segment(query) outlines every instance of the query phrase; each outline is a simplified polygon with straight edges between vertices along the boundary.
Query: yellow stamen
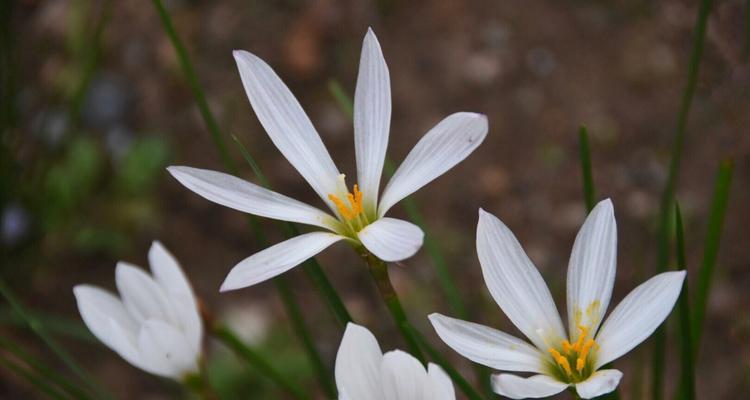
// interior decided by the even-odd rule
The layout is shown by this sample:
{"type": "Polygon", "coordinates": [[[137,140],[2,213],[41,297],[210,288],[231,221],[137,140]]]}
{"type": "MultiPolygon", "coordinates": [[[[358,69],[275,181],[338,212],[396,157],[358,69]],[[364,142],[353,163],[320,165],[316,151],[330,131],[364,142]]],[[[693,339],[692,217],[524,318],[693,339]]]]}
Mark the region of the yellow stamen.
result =
{"type": "Polygon", "coordinates": [[[559,352],[556,350],[550,347],[549,351],[552,355],[556,362],[561,366],[568,376],[572,376],[572,372],[568,359],[559,352]]]}
{"type": "Polygon", "coordinates": [[[341,198],[333,194],[329,194],[328,197],[336,206],[340,214],[346,221],[350,221],[363,212],[362,198],[362,194],[359,190],[356,184],[353,187],[353,193],[347,192],[346,195],[349,205],[347,206],[341,198]]]}
{"type": "Polygon", "coordinates": [[[576,368],[579,373],[583,370],[585,363],[586,359],[591,348],[596,344],[593,339],[589,339],[583,346],[579,353],[579,355],[576,364],[576,368]]]}
{"type": "Polygon", "coordinates": [[[562,343],[563,349],[564,352],[568,354],[573,350],[573,347],[568,340],[564,340],[562,343]]]}

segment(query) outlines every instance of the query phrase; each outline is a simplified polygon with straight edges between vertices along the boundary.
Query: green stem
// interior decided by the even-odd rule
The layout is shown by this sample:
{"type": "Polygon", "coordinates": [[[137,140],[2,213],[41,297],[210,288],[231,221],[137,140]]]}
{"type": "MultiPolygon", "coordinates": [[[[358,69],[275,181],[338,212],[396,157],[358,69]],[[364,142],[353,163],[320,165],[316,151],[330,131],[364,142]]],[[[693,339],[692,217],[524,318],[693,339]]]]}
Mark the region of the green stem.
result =
{"type": "Polygon", "coordinates": [[[185,48],[176,31],[170,17],[161,0],[153,0],[153,3],[158,13],[165,31],[169,38],[173,47],[177,54],[178,61],[193,94],[201,115],[209,131],[212,140],[219,153],[220,157],[231,173],[236,174],[237,170],[229,154],[217,122],[210,110],[196,73],[185,48]]]}
{"type": "Polygon", "coordinates": [[[359,248],[359,252],[366,262],[380,294],[396,325],[402,335],[410,353],[424,364],[426,360],[422,351],[422,347],[437,364],[441,366],[454,381],[469,399],[478,400],[482,398],[468,383],[427,341],[413,326],[409,321],[396,292],[391,283],[386,263],[363,248],[359,248]]]}
{"type": "Polygon", "coordinates": [[[235,333],[225,326],[218,324],[211,329],[212,335],[244,359],[271,380],[297,399],[309,399],[308,395],[299,387],[294,383],[288,380],[285,376],[280,373],[261,355],[253,349],[245,344],[235,333]]]}
{"type": "Polygon", "coordinates": [[[204,363],[202,362],[200,372],[196,374],[186,376],[183,381],[184,386],[201,399],[206,400],[219,400],[219,396],[214,390],[210,382],[209,375],[204,363]]]}
{"type": "MultiPolygon", "coordinates": [[[[688,281],[687,277],[685,278],[678,302],[678,311],[680,326],[680,349],[681,365],[680,384],[678,388],[677,400],[693,400],[695,396],[694,371],[693,351],[689,304],[688,281]]],[[[678,269],[687,269],[687,263],[685,253],[685,244],[683,223],[679,203],[675,203],[676,253],[678,269]]]]}
{"type": "MultiPolygon", "coordinates": [[[[693,43],[688,67],[687,80],[682,97],[672,148],[668,177],[660,204],[659,229],[657,241],[658,250],[657,257],[657,272],[665,272],[669,259],[669,219],[681,163],[688,119],[696,87],[701,58],[703,54],[707,23],[712,4],[712,0],[701,0],[693,34],[693,43]]],[[[664,367],[666,334],[664,325],[656,331],[654,338],[654,351],[652,365],[652,396],[654,400],[660,400],[663,396],[664,367]]]]}
{"type": "Polygon", "coordinates": [[[408,328],[410,324],[396,292],[391,283],[389,276],[387,264],[363,248],[361,248],[360,253],[365,260],[369,268],[370,273],[375,282],[379,292],[396,325],[403,337],[411,354],[423,363],[425,359],[417,341],[410,332],[408,328]]]}

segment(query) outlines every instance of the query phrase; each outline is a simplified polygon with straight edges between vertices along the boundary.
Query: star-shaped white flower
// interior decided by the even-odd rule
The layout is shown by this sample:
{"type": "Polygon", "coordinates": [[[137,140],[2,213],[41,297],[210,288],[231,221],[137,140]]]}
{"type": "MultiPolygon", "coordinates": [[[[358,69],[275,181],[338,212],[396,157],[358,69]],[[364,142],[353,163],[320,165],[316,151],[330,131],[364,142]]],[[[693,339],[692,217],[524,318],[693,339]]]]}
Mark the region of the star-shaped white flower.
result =
{"type": "Polygon", "coordinates": [[[134,366],[150,373],[179,380],[199,372],[203,327],[198,308],[191,286],[174,257],[158,242],[154,242],[148,255],[152,276],[135,266],[120,261],[116,268],[116,284],[120,298],[101,288],[89,285],[78,285],[73,288],[80,313],[86,325],[97,338],[134,366]]]}
{"type": "Polygon", "coordinates": [[[576,237],[568,267],[567,294],[568,334],[564,329],[562,321],[547,286],[513,234],[499,219],[481,209],[477,231],[477,251],[485,281],[492,296],[511,321],[528,339],[532,344],[495,329],[437,314],[430,315],[431,322],[443,341],[466,358],[498,370],[532,373],[528,378],[506,373],[493,376],[492,382],[495,393],[515,399],[552,396],[572,386],[582,398],[588,399],[611,392],[617,387],[622,376],[620,370],[600,368],[625,354],[650,336],[669,314],[678,298],[685,276],[685,271],[666,272],[653,277],[633,290],[611,313],[605,322],[601,323],[609,304],[615,279],[617,237],[613,206],[610,200],[604,200],[593,209],[576,237]]]}
{"type": "Polygon", "coordinates": [[[361,245],[384,261],[398,261],[411,257],[422,245],[423,233],[419,227],[407,221],[386,217],[386,213],[393,205],[444,173],[464,159],[484,140],[488,129],[487,118],[483,115],[465,112],[452,114],[433,127],[413,148],[379,196],[379,189],[388,141],[391,112],[390,80],[388,70],[375,34],[368,29],[363,45],[354,102],[354,131],[358,184],[349,189],[311,122],[289,89],[265,62],[253,54],[243,51],[234,52],[245,90],[256,115],[274,144],[330,208],[332,215],[317,208],[224,173],[187,167],[168,167],[169,172],[185,186],[206,199],[234,209],[264,217],[316,226],[327,231],[303,234],[266,249],[240,262],[229,274],[222,286],[221,291],[243,288],[276,276],[292,268],[340,240],[348,240],[357,246],[361,245]]]}
{"type": "Polygon", "coordinates": [[[400,350],[395,350],[383,354],[376,339],[370,331],[359,325],[348,323],[336,357],[335,376],[340,400],[455,400],[455,393],[452,382],[445,372],[437,365],[430,363],[427,369],[414,357],[400,350]]]}

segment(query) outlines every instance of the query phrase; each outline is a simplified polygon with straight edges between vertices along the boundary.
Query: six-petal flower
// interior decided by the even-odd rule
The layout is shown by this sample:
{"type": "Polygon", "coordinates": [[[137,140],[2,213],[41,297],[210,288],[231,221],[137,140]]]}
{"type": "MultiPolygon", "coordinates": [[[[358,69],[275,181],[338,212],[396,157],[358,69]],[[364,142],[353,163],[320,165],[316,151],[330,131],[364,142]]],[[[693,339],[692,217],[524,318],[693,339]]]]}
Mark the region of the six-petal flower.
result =
{"type": "Polygon", "coordinates": [[[131,364],[149,373],[180,380],[199,371],[203,327],[195,297],[188,281],[175,258],[158,242],[154,242],[148,255],[152,276],[141,269],[125,262],[118,263],[115,274],[116,284],[120,298],[101,288],[89,285],[78,285],[73,288],[79,311],[86,325],[97,338],[131,364]]]}
{"type": "Polygon", "coordinates": [[[503,373],[492,377],[493,388],[498,394],[515,399],[547,397],[573,386],[581,397],[588,399],[608,393],[615,389],[623,375],[620,371],[601,367],[625,354],[648,337],[670,313],[679,295],[686,271],[666,272],[653,277],[633,290],[612,312],[602,325],[601,322],[610,300],[615,277],[617,236],[613,207],[610,200],[603,200],[592,210],[576,238],[569,263],[567,287],[569,333],[565,332],[562,321],[544,280],[510,230],[497,218],[481,209],[477,231],[477,251],[485,281],[492,296],[509,319],[529,340],[533,345],[515,337],[488,327],[435,314],[429,317],[438,334],[445,343],[470,360],[499,370],[532,373],[529,378],[503,373]]]}
{"type": "Polygon", "coordinates": [[[251,53],[239,50],[234,53],[245,90],[256,115],[274,144],[328,206],[333,215],[257,185],[223,173],[181,166],[168,167],[169,172],[186,187],[205,198],[228,207],[260,216],[311,225],[328,230],[303,234],[254,254],[234,267],[221,287],[222,291],[242,288],[264,281],[288,270],[340,240],[348,240],[356,246],[362,246],[384,261],[399,261],[412,256],[422,245],[423,233],[419,227],[407,221],[385,217],[386,212],[395,204],[458,164],[477,148],[486,136],[488,128],[486,116],[462,111],[448,116],[429,131],[416,145],[396,171],[380,196],[379,188],[388,141],[391,112],[391,99],[389,73],[375,34],[369,29],[363,44],[354,102],[354,139],[359,183],[349,189],[309,119],[289,89],[265,62],[251,53]]]}

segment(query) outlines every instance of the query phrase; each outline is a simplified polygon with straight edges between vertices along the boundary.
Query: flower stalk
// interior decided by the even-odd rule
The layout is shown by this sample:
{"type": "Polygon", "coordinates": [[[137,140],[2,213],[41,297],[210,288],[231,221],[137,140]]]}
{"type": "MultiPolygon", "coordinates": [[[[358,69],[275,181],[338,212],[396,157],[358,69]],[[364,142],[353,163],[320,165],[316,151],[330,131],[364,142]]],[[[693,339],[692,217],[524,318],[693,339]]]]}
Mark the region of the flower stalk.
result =
{"type": "Polygon", "coordinates": [[[378,289],[379,293],[404,339],[411,354],[421,362],[425,362],[424,356],[415,337],[411,333],[409,329],[411,325],[396,292],[391,283],[388,271],[388,267],[386,263],[362,247],[358,251],[368,265],[369,271],[378,289]]]}

